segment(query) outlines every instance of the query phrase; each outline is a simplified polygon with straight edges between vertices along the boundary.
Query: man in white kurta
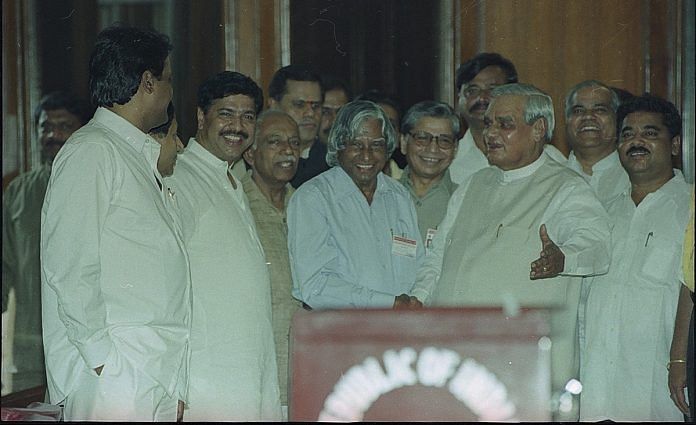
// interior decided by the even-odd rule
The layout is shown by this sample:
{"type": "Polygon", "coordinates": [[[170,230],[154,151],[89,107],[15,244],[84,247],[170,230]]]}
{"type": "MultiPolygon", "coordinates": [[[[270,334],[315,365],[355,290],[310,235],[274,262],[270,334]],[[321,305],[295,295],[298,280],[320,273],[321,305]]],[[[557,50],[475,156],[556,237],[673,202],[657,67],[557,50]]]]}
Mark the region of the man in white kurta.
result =
{"type": "Polygon", "coordinates": [[[617,94],[601,82],[594,80],[586,80],[571,88],[566,97],[565,115],[566,119],[566,139],[571,149],[566,165],[579,174],[589,183],[603,206],[630,187],[628,176],[621,164],[616,149],[616,111],[619,105],[619,100],[617,94]]]}
{"type": "Polygon", "coordinates": [[[583,385],[580,408],[581,420],[595,421],[607,419],[618,421],[683,421],[683,416],[671,400],[667,382],[671,343],[682,277],[680,263],[684,231],[688,222],[691,185],[687,184],[679,171],[671,169],[671,155],[676,155],[680,148],[680,119],[675,107],[664,100],[645,96],[630,101],[620,107],[618,117],[622,122],[618,146],[620,158],[631,180],[631,187],[607,204],[609,215],[614,223],[612,264],[608,274],[593,279],[590,285],[585,317],[586,341],[582,357],[581,378],[583,385]]]}
{"type": "Polygon", "coordinates": [[[56,157],[42,210],[41,244],[43,333],[49,397],[52,404],[64,404],[64,420],[174,421],[186,397],[188,348],[191,308],[188,258],[174,217],[175,199],[164,192],[157,166],[161,146],[144,132],[165,122],[172,95],[169,55],[171,47],[166,36],[152,31],[126,27],[110,27],[99,34],[90,65],[92,99],[100,106],[90,122],[72,135],[56,157]],[[134,64],[129,70],[114,69],[115,57],[134,64]],[[134,95],[122,72],[140,82],[134,95]],[[151,68],[158,63],[162,66],[159,73],[151,68]],[[147,64],[142,56],[147,51],[147,64]]]}
{"type": "MultiPolygon", "coordinates": [[[[621,165],[616,148],[616,111],[619,105],[619,99],[616,93],[600,81],[594,80],[586,80],[575,85],[569,90],[565,100],[566,138],[571,150],[567,161],[561,161],[587,181],[597,197],[606,209],[607,204],[629,188],[630,184],[627,173],[621,165]]],[[[594,275],[583,279],[580,300],[578,330],[580,345],[584,345],[584,316],[588,290],[594,275]]]]}
{"type": "Polygon", "coordinates": [[[514,84],[497,88],[493,92],[493,100],[486,114],[487,127],[484,133],[492,166],[475,174],[452,195],[447,213],[433,242],[433,248],[417,275],[415,289],[410,293],[428,306],[497,306],[514,305],[549,309],[552,341],[552,390],[561,392],[568,380],[577,376],[576,323],[580,286],[580,276],[605,272],[608,267],[609,235],[608,217],[587,184],[577,175],[543,153],[543,146],[550,137],[553,127],[553,109],[550,98],[531,86],[514,84]],[[536,109],[545,109],[545,113],[528,124],[523,117],[528,101],[542,103],[536,109]]]}
{"type": "Polygon", "coordinates": [[[281,418],[278,381],[271,315],[270,278],[265,256],[256,232],[255,224],[242,185],[231,173],[232,166],[252,142],[256,117],[263,104],[261,90],[251,79],[238,73],[226,71],[209,78],[199,88],[197,137],[191,139],[178,160],[174,175],[165,182],[180,200],[183,232],[190,257],[194,305],[191,338],[191,352],[189,398],[185,415],[186,421],[234,421],[277,420],[281,418]]]}

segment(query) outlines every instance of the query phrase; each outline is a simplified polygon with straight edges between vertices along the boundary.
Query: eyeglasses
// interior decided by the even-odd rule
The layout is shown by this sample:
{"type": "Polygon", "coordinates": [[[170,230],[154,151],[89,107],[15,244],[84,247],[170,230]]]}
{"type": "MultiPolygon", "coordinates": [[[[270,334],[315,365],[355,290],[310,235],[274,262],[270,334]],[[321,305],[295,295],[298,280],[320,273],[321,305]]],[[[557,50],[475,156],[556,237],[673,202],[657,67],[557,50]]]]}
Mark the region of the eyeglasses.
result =
{"type": "Polygon", "coordinates": [[[433,139],[435,139],[439,148],[444,150],[448,150],[453,149],[455,142],[454,138],[450,135],[444,134],[437,135],[433,135],[427,132],[416,132],[414,133],[410,132],[409,135],[414,141],[416,145],[422,148],[428,147],[431,143],[433,139]]]}
{"type": "Polygon", "coordinates": [[[366,149],[372,153],[381,153],[386,152],[387,145],[385,139],[377,139],[373,140],[363,139],[355,139],[348,141],[345,145],[345,151],[351,153],[359,153],[366,149]]]}
{"type": "Polygon", "coordinates": [[[473,85],[463,86],[461,92],[463,96],[468,98],[480,95],[484,91],[491,91],[497,87],[497,85],[494,85],[486,87],[481,87],[473,85]]]}

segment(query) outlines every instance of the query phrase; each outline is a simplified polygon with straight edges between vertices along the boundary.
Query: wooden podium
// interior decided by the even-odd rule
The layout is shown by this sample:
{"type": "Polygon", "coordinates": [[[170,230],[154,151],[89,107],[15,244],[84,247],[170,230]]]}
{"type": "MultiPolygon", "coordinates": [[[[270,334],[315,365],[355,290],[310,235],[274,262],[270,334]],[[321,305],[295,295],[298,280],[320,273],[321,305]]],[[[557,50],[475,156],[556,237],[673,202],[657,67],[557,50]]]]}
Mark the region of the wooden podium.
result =
{"type": "Polygon", "coordinates": [[[299,311],[293,318],[291,339],[289,420],[297,421],[551,421],[550,349],[549,328],[546,313],[540,310],[523,309],[517,317],[506,317],[500,309],[486,308],[448,309],[413,310],[359,310],[299,311]]]}

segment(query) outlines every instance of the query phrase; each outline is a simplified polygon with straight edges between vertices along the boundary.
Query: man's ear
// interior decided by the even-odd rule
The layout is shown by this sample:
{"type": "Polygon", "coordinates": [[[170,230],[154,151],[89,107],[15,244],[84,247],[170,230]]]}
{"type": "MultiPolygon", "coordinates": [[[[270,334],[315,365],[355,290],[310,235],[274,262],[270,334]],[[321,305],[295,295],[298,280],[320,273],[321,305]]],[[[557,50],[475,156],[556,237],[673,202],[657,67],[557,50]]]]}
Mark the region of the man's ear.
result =
{"type": "Polygon", "coordinates": [[[254,160],[255,147],[253,145],[244,151],[244,152],[242,156],[245,161],[249,164],[249,166],[253,168],[254,160]]]}
{"type": "Polygon", "coordinates": [[[279,103],[276,99],[272,98],[269,98],[268,101],[269,109],[279,109],[279,103]]]}
{"type": "Polygon", "coordinates": [[[407,146],[406,135],[402,134],[401,134],[399,138],[400,145],[400,149],[402,153],[402,154],[406,155],[407,153],[407,146]]]}
{"type": "Polygon", "coordinates": [[[205,114],[201,108],[199,106],[197,109],[197,128],[198,130],[202,130],[205,119],[205,114]]]}
{"type": "Polygon", "coordinates": [[[545,118],[539,118],[534,122],[532,126],[534,141],[536,142],[540,142],[545,145],[545,139],[547,124],[545,118]]]}
{"type": "Polygon", "coordinates": [[[154,82],[155,78],[151,71],[147,70],[145,71],[144,71],[141,77],[141,87],[143,88],[144,92],[148,94],[152,94],[154,92],[154,88],[155,84],[154,82]]]}
{"type": "Polygon", "coordinates": [[[678,135],[671,139],[671,152],[672,156],[678,156],[681,151],[681,137],[682,136],[678,135]]]}

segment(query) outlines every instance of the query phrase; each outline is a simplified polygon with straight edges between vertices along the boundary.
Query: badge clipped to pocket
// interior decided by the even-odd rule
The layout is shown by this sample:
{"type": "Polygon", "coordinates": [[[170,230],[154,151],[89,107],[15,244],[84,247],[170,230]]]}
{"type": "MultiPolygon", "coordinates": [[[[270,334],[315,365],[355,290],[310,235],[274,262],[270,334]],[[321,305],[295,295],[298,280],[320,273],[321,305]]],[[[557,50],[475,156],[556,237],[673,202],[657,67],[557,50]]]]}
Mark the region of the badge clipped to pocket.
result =
{"type": "Polygon", "coordinates": [[[437,231],[437,229],[432,228],[428,228],[427,230],[425,242],[425,247],[426,251],[429,251],[432,247],[432,243],[434,238],[437,231]]]}
{"type": "Polygon", "coordinates": [[[412,239],[407,238],[402,236],[398,236],[394,235],[392,238],[392,254],[406,257],[415,258],[417,250],[417,241],[412,239]]]}

